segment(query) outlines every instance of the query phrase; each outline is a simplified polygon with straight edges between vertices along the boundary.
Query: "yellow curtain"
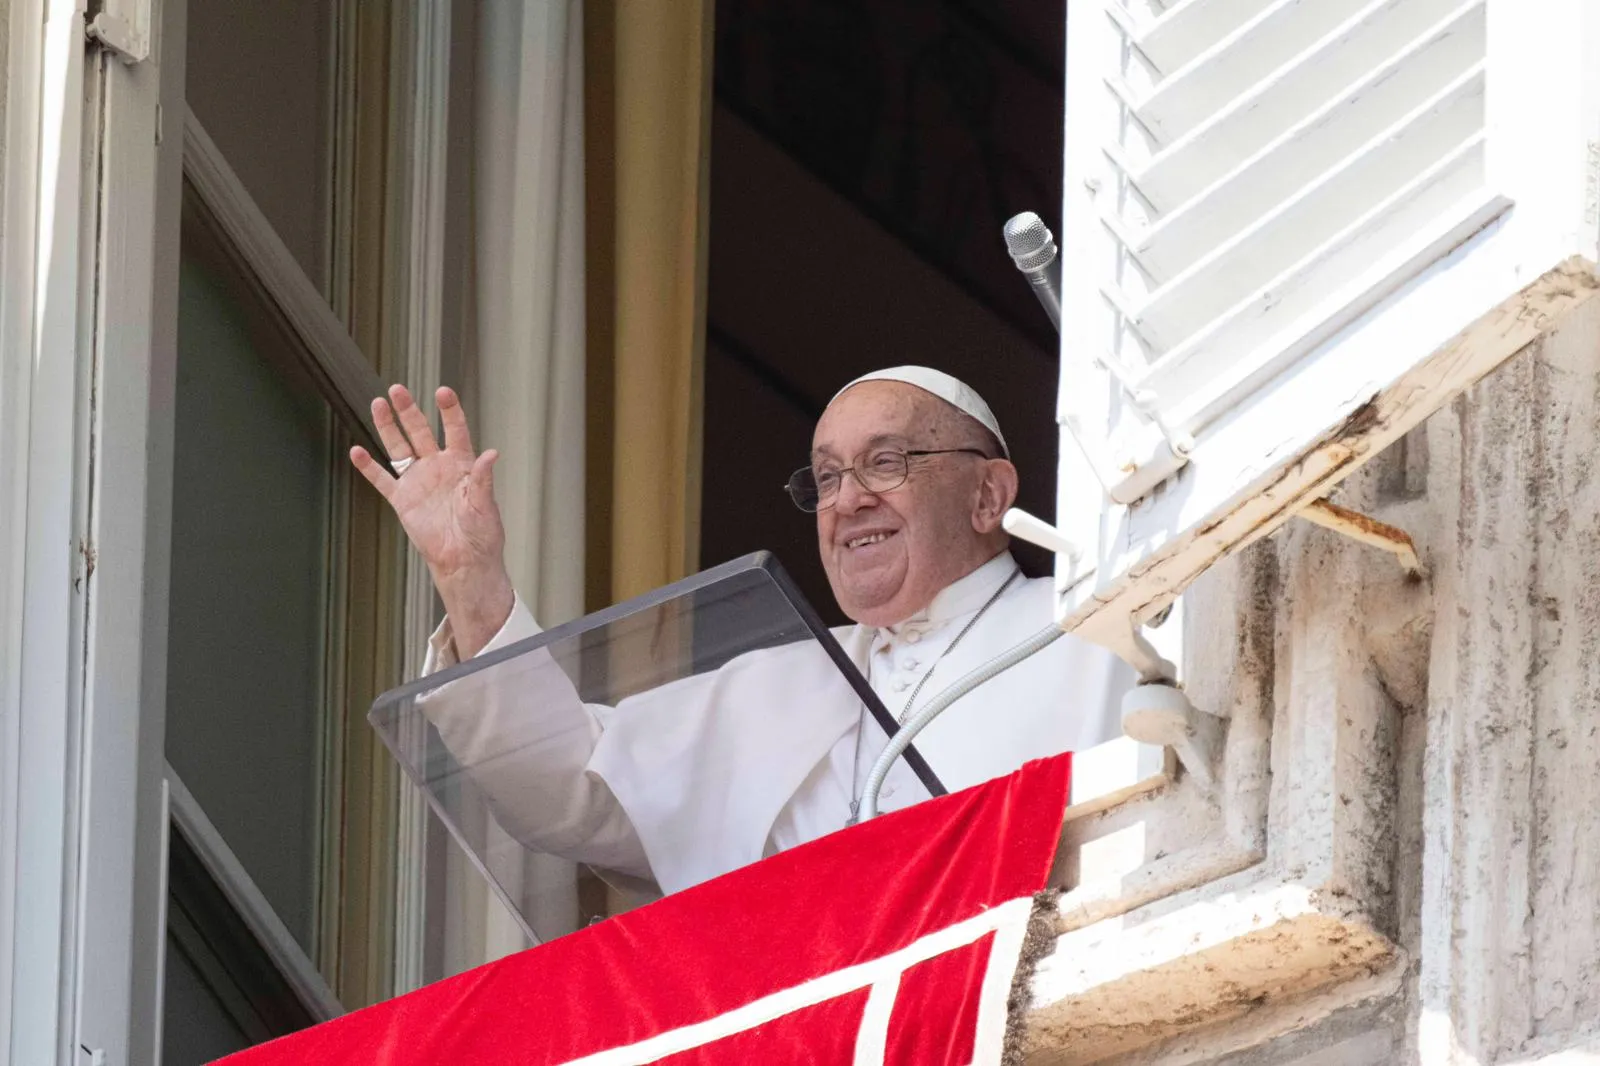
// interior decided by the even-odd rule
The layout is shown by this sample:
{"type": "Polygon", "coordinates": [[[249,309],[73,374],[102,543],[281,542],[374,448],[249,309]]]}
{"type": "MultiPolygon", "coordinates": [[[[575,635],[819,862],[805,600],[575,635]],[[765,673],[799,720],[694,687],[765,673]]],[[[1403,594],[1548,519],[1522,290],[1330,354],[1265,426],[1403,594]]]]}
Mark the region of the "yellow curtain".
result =
{"type": "Polygon", "coordinates": [[[638,594],[693,572],[698,562],[713,0],[590,0],[586,5],[586,133],[589,276],[588,280],[590,559],[587,588],[590,609],[638,594]]]}

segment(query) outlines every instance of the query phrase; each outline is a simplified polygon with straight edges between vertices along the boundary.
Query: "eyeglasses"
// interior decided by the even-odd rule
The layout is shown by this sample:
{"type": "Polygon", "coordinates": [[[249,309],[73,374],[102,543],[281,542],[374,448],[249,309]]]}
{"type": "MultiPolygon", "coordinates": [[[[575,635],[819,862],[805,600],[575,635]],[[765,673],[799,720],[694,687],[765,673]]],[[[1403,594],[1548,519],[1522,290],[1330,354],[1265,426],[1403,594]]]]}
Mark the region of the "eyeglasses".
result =
{"type": "Polygon", "coordinates": [[[836,502],[845,474],[853,475],[865,491],[876,494],[888,492],[903,485],[909,477],[909,458],[950,454],[971,454],[989,460],[987,453],[977,448],[954,448],[938,450],[884,450],[875,452],[854,467],[802,467],[792,474],[785,486],[795,505],[802,511],[812,513],[832,507],[836,502]]]}

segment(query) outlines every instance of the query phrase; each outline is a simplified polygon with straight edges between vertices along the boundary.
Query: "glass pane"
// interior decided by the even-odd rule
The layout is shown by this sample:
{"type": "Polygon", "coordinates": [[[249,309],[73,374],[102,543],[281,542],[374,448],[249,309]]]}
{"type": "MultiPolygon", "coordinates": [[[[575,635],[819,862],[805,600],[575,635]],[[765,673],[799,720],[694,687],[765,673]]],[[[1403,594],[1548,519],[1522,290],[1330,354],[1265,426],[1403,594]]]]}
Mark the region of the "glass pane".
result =
{"type": "Polygon", "coordinates": [[[171,851],[168,868],[167,939],[163,1002],[163,1066],[194,1066],[307,1027],[316,1020],[228,898],[178,824],[170,826],[171,851]]]}
{"type": "MultiPolygon", "coordinates": [[[[524,930],[524,923],[508,910],[499,893],[483,878],[478,864],[435,812],[430,812],[426,832],[427,864],[426,902],[427,916],[423,932],[423,983],[431,983],[531,946],[533,941],[524,930]]],[[[579,865],[547,856],[551,861],[562,864],[557,873],[568,891],[550,898],[547,913],[539,921],[540,926],[573,929],[585,924],[576,894],[580,873],[579,865]]],[[[465,823],[474,824],[490,819],[486,810],[471,812],[460,810],[456,816],[465,823]]]]}
{"type": "MultiPolygon", "coordinates": [[[[770,556],[758,553],[420,680],[381,698],[371,721],[529,936],[542,940],[571,931],[582,918],[604,916],[662,889],[675,891],[763,857],[780,807],[809,779],[819,759],[860,737],[861,775],[885,743],[893,720],[770,556]],[[588,865],[603,882],[564,877],[553,860],[588,865]]],[[[901,804],[943,791],[914,749],[896,767],[901,804]]],[[[813,803],[828,831],[848,824],[851,797],[839,786],[813,803]]]]}
{"type": "Polygon", "coordinates": [[[331,414],[326,404],[295,387],[265,349],[239,301],[186,250],[181,272],[177,379],[166,755],[285,925],[314,959],[320,818],[319,790],[332,473],[331,414]]]}
{"type": "Polygon", "coordinates": [[[205,978],[198,967],[175,937],[169,936],[165,963],[164,1012],[162,1060],[164,1066],[199,1066],[248,1047],[253,1043],[227,1010],[220,994],[205,978]]]}

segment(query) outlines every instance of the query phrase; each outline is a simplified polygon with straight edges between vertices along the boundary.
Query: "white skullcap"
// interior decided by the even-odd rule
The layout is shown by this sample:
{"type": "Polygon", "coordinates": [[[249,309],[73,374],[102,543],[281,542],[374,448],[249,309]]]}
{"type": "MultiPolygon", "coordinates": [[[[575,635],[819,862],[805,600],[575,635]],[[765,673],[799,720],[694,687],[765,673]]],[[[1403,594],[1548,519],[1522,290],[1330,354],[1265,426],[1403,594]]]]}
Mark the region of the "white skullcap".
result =
{"type": "Polygon", "coordinates": [[[1009,450],[992,410],[977,392],[957,378],[938,370],[920,366],[901,366],[872,372],[855,379],[839,390],[829,402],[829,406],[845,392],[859,384],[871,381],[890,381],[908,384],[934,395],[977,421],[994,435],[1005,457],[1009,458],[1009,450]]]}

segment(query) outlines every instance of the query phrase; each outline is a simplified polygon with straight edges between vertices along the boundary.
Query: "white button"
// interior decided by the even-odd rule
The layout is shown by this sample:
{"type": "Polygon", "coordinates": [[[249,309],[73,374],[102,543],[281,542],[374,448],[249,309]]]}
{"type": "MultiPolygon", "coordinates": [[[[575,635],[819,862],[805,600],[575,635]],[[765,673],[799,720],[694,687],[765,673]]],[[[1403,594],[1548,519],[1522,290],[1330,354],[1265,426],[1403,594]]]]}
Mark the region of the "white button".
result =
{"type": "Polygon", "coordinates": [[[919,661],[914,658],[909,658],[904,661],[904,669],[911,670],[916,670],[919,665],[919,661]]]}
{"type": "Polygon", "coordinates": [[[892,785],[886,785],[881,791],[880,795],[885,799],[887,799],[893,796],[896,790],[896,786],[892,785]]]}
{"type": "Polygon", "coordinates": [[[899,692],[906,690],[911,685],[908,679],[899,679],[892,686],[894,691],[899,692]]]}
{"type": "Polygon", "coordinates": [[[915,644],[920,641],[922,634],[916,630],[909,630],[904,634],[904,638],[907,643],[915,644]]]}

